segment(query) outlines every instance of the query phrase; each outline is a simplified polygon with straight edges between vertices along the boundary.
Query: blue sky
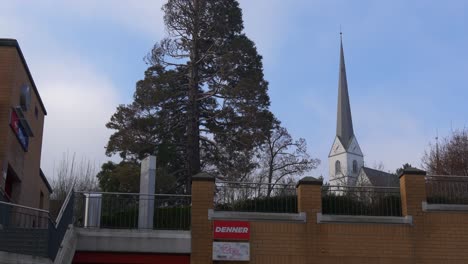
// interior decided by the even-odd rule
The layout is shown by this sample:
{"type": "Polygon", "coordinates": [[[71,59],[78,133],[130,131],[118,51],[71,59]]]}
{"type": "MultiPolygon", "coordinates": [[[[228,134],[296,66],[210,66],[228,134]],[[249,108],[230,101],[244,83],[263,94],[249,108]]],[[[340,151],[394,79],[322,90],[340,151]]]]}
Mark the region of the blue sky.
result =
{"type": "MultiPolygon", "coordinates": [[[[468,51],[468,1],[376,1],[240,0],[243,9],[245,33],[256,42],[259,53],[264,57],[265,75],[270,84],[271,109],[295,138],[302,137],[307,140],[310,154],[322,160],[321,166],[309,175],[316,176],[328,174],[327,156],[335,135],[339,52],[339,30],[342,26],[351,105],[355,133],[364,153],[366,165],[372,167],[382,162],[387,170],[394,170],[406,161],[418,167],[425,149],[438,133],[439,137],[447,136],[452,130],[468,126],[468,51]]],[[[0,36],[18,39],[49,114],[46,120],[43,145],[42,166],[48,176],[52,178],[55,165],[66,151],[94,161],[98,167],[107,158],[104,154],[104,147],[111,132],[104,127],[117,105],[131,101],[136,81],[142,78],[146,66],[142,60],[154,44],[165,35],[161,7],[164,1],[117,1],[105,0],[59,1],[46,0],[42,1],[10,1],[3,3],[0,12],[0,36]]]]}

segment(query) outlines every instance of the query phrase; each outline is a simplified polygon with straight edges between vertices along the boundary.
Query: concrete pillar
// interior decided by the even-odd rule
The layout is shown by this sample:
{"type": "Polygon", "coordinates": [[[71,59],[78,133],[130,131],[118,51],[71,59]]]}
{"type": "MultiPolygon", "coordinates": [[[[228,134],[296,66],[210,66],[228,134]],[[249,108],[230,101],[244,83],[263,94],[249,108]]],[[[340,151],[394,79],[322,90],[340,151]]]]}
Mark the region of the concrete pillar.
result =
{"type": "Polygon", "coordinates": [[[399,176],[400,182],[400,188],[402,208],[402,216],[413,216],[413,222],[415,216],[419,216],[422,215],[422,202],[426,200],[426,195],[425,178],[426,172],[422,170],[415,168],[407,168],[402,171],[399,176]]]}
{"type": "Polygon", "coordinates": [[[213,239],[212,222],[208,218],[208,209],[214,209],[215,178],[207,173],[200,173],[192,177],[192,197],[191,220],[192,247],[191,262],[193,264],[202,264],[213,263],[212,258],[212,249],[213,239]]]}
{"type": "Polygon", "coordinates": [[[98,193],[85,193],[85,208],[84,227],[86,227],[99,228],[100,226],[101,215],[102,201],[102,194],[98,193]]]}
{"type": "Polygon", "coordinates": [[[154,205],[155,181],[156,175],[156,156],[149,156],[142,160],[141,166],[140,183],[139,211],[138,224],[138,229],[153,229],[154,205]]]}

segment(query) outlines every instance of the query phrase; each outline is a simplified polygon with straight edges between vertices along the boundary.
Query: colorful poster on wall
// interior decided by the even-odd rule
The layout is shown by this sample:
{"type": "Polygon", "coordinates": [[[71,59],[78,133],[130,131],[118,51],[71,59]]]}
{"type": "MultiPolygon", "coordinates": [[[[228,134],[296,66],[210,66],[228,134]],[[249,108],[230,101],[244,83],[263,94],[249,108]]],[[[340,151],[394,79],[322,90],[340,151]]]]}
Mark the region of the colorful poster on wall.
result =
{"type": "Polygon", "coordinates": [[[222,261],[250,261],[250,244],[247,242],[213,242],[213,254],[212,256],[213,260],[222,261]]]}
{"type": "Polygon", "coordinates": [[[15,111],[11,112],[10,122],[10,126],[18,139],[24,151],[28,150],[29,141],[29,137],[22,126],[18,116],[15,111]]]}

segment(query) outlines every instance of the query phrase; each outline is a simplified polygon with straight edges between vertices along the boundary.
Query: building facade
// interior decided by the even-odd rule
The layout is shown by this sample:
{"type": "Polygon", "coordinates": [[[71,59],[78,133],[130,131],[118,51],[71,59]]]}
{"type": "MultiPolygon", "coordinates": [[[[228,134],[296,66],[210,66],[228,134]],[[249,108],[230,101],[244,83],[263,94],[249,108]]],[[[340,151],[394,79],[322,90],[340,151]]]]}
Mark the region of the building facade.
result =
{"type": "Polygon", "coordinates": [[[40,167],[44,120],[47,113],[17,40],[12,39],[0,39],[0,168],[0,196],[5,200],[13,203],[41,209],[49,209],[49,196],[52,191],[48,182],[40,167]]]}

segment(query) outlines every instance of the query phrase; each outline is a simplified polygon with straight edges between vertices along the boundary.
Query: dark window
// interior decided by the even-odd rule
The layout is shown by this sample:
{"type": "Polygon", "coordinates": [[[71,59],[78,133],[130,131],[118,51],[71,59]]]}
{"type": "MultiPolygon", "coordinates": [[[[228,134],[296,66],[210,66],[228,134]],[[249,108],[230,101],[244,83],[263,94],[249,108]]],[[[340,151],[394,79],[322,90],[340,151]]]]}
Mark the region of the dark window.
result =
{"type": "Polygon", "coordinates": [[[341,164],[339,160],[338,159],[335,163],[335,174],[341,173],[341,164]]]}
{"type": "Polygon", "coordinates": [[[7,173],[7,175],[5,183],[5,192],[10,202],[15,202],[20,182],[16,174],[10,166],[8,166],[7,173]]]}
{"type": "Polygon", "coordinates": [[[357,173],[358,167],[357,161],[355,160],[353,160],[353,173],[357,173]]]}
{"type": "Polygon", "coordinates": [[[44,195],[42,191],[40,191],[40,197],[39,204],[39,208],[42,209],[44,208],[44,195]]]}

